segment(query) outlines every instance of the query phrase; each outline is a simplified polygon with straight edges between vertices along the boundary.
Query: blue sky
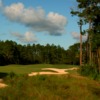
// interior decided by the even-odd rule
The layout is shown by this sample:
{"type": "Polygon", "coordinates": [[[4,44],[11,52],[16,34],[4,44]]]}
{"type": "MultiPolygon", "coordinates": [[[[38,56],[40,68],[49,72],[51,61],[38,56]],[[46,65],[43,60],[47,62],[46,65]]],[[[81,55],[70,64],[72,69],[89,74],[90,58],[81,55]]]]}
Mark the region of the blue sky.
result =
{"type": "MultiPolygon", "coordinates": [[[[78,18],[76,17],[72,17],[70,13],[71,9],[71,8],[75,8],[77,5],[76,0],[0,0],[0,40],[12,40],[18,42],[16,43],[25,44],[33,44],[33,43],[37,44],[46,45],[47,43],[51,44],[60,45],[60,46],[66,48],[64,49],[68,49],[69,46],[79,41],[79,27],[77,24],[78,18]]],[[[85,35],[83,39],[87,39],[85,35]]]]}

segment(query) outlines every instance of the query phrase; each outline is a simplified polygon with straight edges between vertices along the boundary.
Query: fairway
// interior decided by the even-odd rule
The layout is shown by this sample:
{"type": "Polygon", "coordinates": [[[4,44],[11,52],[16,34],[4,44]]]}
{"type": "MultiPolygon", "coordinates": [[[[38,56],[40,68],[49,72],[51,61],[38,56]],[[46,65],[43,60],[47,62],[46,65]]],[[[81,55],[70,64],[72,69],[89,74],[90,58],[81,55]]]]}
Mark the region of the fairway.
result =
{"type": "Polygon", "coordinates": [[[78,66],[72,65],[67,65],[63,64],[59,65],[45,64],[35,64],[33,65],[10,65],[4,66],[0,66],[0,73],[7,73],[14,72],[16,74],[27,74],[33,72],[37,72],[41,71],[42,68],[56,68],[63,69],[75,67],[79,67],[78,66]]]}

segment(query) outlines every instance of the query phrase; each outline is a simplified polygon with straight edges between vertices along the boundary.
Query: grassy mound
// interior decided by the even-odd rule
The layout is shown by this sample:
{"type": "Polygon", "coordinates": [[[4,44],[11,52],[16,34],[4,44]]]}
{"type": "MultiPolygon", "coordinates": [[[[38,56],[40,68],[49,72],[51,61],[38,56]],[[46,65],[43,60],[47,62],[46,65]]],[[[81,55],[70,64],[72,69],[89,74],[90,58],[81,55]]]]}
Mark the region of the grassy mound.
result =
{"type": "Polygon", "coordinates": [[[99,83],[96,82],[92,80],[90,80],[86,78],[79,78],[73,77],[70,75],[52,76],[43,76],[45,75],[39,76],[39,75],[32,77],[28,77],[27,75],[19,76],[14,75],[12,76],[9,75],[9,76],[4,79],[5,81],[9,86],[3,89],[0,89],[0,100],[67,100],[65,99],[70,100],[100,100],[100,87],[99,83]]]}

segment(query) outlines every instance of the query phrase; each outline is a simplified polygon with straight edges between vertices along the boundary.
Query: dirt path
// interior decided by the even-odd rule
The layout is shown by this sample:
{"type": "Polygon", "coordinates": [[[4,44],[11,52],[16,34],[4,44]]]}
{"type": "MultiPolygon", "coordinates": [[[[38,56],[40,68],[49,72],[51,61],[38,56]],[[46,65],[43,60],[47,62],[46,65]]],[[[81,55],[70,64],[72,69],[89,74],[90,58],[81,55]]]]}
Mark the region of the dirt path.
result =
{"type": "Polygon", "coordinates": [[[44,71],[40,72],[32,72],[29,74],[27,75],[29,76],[42,75],[61,75],[68,74],[70,73],[65,71],[72,70],[77,70],[79,68],[70,68],[64,69],[52,68],[43,68],[42,70],[44,71]],[[48,71],[46,70],[50,71],[50,72],[45,72],[48,71]],[[55,71],[53,72],[51,72],[51,71],[55,71]]]}

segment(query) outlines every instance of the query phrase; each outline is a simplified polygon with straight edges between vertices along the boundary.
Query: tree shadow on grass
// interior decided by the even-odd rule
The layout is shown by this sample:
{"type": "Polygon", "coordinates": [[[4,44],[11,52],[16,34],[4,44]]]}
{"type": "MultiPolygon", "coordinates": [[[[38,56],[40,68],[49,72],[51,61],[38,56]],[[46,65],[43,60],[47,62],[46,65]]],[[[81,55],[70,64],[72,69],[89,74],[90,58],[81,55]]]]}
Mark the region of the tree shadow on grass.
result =
{"type": "Polygon", "coordinates": [[[7,76],[9,74],[7,73],[0,72],[0,78],[3,78],[7,76]]]}

